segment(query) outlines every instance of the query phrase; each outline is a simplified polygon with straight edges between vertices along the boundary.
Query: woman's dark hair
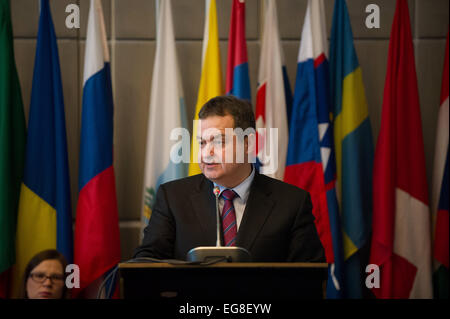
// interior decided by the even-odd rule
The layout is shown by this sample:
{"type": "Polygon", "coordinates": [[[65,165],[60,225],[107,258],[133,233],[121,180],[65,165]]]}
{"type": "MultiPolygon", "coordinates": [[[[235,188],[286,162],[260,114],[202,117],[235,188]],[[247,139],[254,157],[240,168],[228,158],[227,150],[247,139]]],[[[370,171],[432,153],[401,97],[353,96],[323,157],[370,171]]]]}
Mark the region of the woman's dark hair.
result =
{"type": "Polygon", "coordinates": [[[33,269],[39,265],[42,262],[46,260],[58,260],[62,267],[64,278],[64,283],[63,290],[62,299],[66,299],[69,298],[69,292],[65,284],[66,274],[65,270],[68,263],[65,257],[58,251],[54,249],[45,250],[40,252],[33,257],[26,266],[21,285],[19,297],[23,299],[29,299],[27,291],[26,292],[27,281],[33,269]]]}
{"type": "Polygon", "coordinates": [[[211,99],[203,105],[198,115],[200,119],[204,119],[211,116],[222,116],[231,115],[234,120],[234,128],[241,128],[245,131],[246,129],[251,128],[256,129],[255,119],[252,106],[250,102],[246,100],[240,99],[230,95],[225,96],[219,96],[211,99]]]}

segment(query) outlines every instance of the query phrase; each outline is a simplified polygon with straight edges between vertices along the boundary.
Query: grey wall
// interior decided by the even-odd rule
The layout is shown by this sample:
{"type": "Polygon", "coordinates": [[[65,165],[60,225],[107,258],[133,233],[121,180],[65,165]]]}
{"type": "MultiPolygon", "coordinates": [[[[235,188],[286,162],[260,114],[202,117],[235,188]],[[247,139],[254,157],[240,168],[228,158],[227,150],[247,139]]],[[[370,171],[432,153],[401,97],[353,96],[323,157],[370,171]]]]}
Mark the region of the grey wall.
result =
{"type": "MultiPolygon", "coordinates": [[[[128,259],[139,242],[139,225],[144,163],[145,143],[155,45],[155,0],[102,0],[106,26],[110,40],[115,28],[115,41],[111,41],[115,110],[114,155],[120,224],[122,257],[128,259]]],[[[428,182],[430,186],[434,150],[435,128],[439,101],[446,35],[448,28],[449,0],[409,0],[410,13],[413,32],[425,147],[428,182]]],[[[77,199],[78,166],[83,62],[89,0],[52,0],[50,3],[58,40],[64,95],[73,208],[74,216],[77,199]],[[70,3],[79,3],[81,14],[81,28],[70,30],[65,27],[65,7],[70,3]]],[[[354,42],[362,69],[374,139],[378,136],[390,31],[395,8],[395,0],[347,0],[354,36],[354,42]],[[378,4],[381,9],[381,29],[367,29],[364,24],[366,15],[365,8],[370,3],[378,4]]],[[[176,41],[189,119],[193,119],[200,74],[201,55],[205,0],[172,0],[176,41]]],[[[38,21],[38,0],[11,0],[15,53],[26,114],[28,118],[38,21]]],[[[279,24],[291,85],[294,85],[299,42],[307,0],[277,0],[279,24]]],[[[252,96],[255,101],[262,23],[262,0],[247,0],[247,39],[252,96]]],[[[225,75],[227,52],[227,42],[231,5],[231,0],[217,0],[219,28],[223,74],[225,75]]],[[[328,29],[330,30],[334,0],[325,0],[328,29]]]]}

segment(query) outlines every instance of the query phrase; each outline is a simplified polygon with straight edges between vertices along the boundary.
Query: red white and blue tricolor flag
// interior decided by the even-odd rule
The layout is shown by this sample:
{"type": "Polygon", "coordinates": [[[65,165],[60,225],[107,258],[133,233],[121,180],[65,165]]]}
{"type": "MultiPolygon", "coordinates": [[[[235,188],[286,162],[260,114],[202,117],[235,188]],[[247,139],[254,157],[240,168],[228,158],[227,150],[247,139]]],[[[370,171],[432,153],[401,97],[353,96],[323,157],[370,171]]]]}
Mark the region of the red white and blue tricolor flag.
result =
{"type": "Polygon", "coordinates": [[[226,78],[226,94],[232,95],[242,99],[251,100],[251,93],[249,75],[247,49],[245,35],[245,1],[241,0],[233,0],[229,34],[227,71],[226,78]]]}
{"type": "Polygon", "coordinates": [[[434,259],[434,296],[438,298],[448,298],[449,280],[448,281],[449,263],[449,161],[448,157],[449,149],[449,37],[447,34],[447,42],[446,46],[444,68],[442,80],[441,97],[440,101],[441,103],[439,111],[435,152],[433,177],[432,198],[432,210],[434,225],[434,251],[433,255],[434,259]]]}
{"type": "Polygon", "coordinates": [[[342,241],[337,200],[335,188],[336,178],[336,170],[332,123],[330,118],[331,110],[329,86],[329,70],[327,56],[327,43],[324,6],[323,0],[309,0],[302,33],[298,63],[290,130],[288,151],[285,175],[285,181],[306,190],[310,193],[313,204],[313,212],[318,233],[325,250],[327,262],[330,263],[327,293],[328,298],[342,298],[342,272],[343,262],[342,241]]]}
{"type": "Polygon", "coordinates": [[[77,208],[75,234],[75,263],[80,267],[80,288],[75,291],[76,295],[96,281],[100,279],[120,261],[120,247],[117,205],[113,164],[113,103],[109,57],[101,5],[100,0],[91,0],[88,22],[85,56],[83,87],[81,135],[79,169],[79,195],[77,208]]]}

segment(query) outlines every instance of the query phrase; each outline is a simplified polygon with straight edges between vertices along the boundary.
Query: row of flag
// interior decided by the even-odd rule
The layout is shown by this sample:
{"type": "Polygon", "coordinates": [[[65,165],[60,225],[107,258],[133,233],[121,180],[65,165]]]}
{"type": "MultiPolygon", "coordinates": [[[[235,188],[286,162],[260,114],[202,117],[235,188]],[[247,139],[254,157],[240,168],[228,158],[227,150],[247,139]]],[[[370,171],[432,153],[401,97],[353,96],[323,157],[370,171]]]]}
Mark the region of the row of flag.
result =
{"type": "MultiPolygon", "coordinates": [[[[329,263],[328,298],[364,298],[365,268],[369,261],[380,267],[380,287],[372,291],[379,298],[428,298],[432,296],[430,215],[428,200],[418,93],[407,0],[398,0],[392,31],[383,104],[383,121],[376,150],[374,148],[361,70],[353,43],[353,35],[345,0],[336,0],[329,49],[326,33],[324,0],[308,1],[299,50],[295,90],[292,96],[286,72],[278,28],[276,5],[275,0],[264,0],[265,10],[255,114],[257,128],[278,128],[278,170],[271,176],[308,190],[312,197],[316,226],[329,263]]],[[[168,154],[174,143],[161,143],[156,137],[164,122],[165,132],[183,122],[184,106],[182,97],[168,101],[174,95],[165,96],[163,92],[181,92],[180,81],[172,67],[177,65],[175,54],[161,54],[162,45],[174,47],[174,40],[170,1],[163,1],[159,14],[157,45],[150,109],[146,164],[143,226],[147,223],[158,186],[163,182],[200,173],[199,166],[192,160],[197,157],[198,147],[193,137],[191,147],[191,161],[186,174],[183,169],[175,170],[167,156],[163,162],[155,160],[156,154],[168,154]],[[168,79],[161,75],[167,55],[172,60],[168,79]],[[161,103],[155,102],[153,94],[168,107],[161,111],[161,103]],[[158,124],[154,118],[158,113],[158,124]]],[[[223,92],[215,0],[206,0],[206,10],[201,73],[195,120],[202,105],[211,98],[225,93],[250,100],[251,96],[248,71],[248,60],[245,37],[245,1],[233,0],[229,36],[226,87],[223,92]]],[[[434,194],[437,200],[432,212],[437,214],[433,228],[436,229],[435,240],[436,280],[442,277],[439,296],[448,295],[448,267],[448,184],[444,175],[448,173],[448,69],[443,81],[447,94],[443,93],[439,130],[437,145],[434,194]]],[[[265,145],[258,149],[259,164],[264,163],[265,145]]]]}
{"type": "Polygon", "coordinates": [[[113,105],[109,57],[102,11],[100,0],[91,0],[88,22],[84,70],[79,168],[79,194],[77,206],[74,238],[72,230],[72,218],[63,94],[57,43],[48,0],[41,0],[28,128],[26,133],[24,113],[14,56],[9,0],[0,0],[0,149],[0,229],[0,297],[7,297],[11,286],[11,296],[18,296],[20,284],[26,265],[35,254],[46,249],[56,249],[64,255],[68,262],[78,264],[80,272],[80,288],[71,290],[73,296],[96,296],[98,283],[120,260],[120,248],[118,218],[113,161],[113,105]]]}
{"type": "MultiPolygon", "coordinates": [[[[312,197],[317,229],[329,263],[328,298],[363,298],[366,256],[370,250],[370,262],[379,265],[381,276],[380,288],[372,290],[379,298],[431,298],[431,251],[434,251],[436,286],[441,297],[448,293],[448,39],[442,89],[431,206],[433,215],[434,249],[431,249],[430,219],[418,94],[407,0],[398,0],[391,36],[380,135],[374,152],[361,71],[353,44],[353,36],[345,0],[336,0],[329,50],[327,43],[323,0],[309,0],[302,32],[294,94],[290,91],[279,34],[275,0],[264,0],[265,13],[255,113],[258,128],[279,128],[278,169],[272,176],[308,190],[312,197]]],[[[120,260],[120,251],[112,153],[113,105],[108,53],[100,0],[91,0],[84,70],[80,155],[79,194],[75,230],[74,255],[71,250],[71,219],[63,102],[55,35],[47,0],[42,0],[28,132],[26,133],[20,89],[14,59],[8,0],[0,0],[0,66],[0,144],[2,151],[0,162],[0,285],[7,278],[13,264],[16,281],[27,260],[37,251],[55,247],[80,266],[81,289],[74,291],[76,295],[105,276],[120,260]]],[[[156,52],[152,79],[143,199],[143,226],[148,222],[158,185],[167,181],[199,173],[198,164],[176,164],[170,161],[170,152],[177,142],[167,142],[172,128],[186,127],[186,114],[174,38],[171,0],[158,1],[156,52]],[[159,138],[163,132],[167,140],[159,138]]],[[[226,88],[223,92],[215,0],[207,0],[201,74],[196,111],[210,98],[227,93],[247,100],[251,97],[245,36],[245,1],[233,0],[229,40],[226,88]]],[[[198,153],[197,142],[192,140],[191,160],[198,153]]],[[[264,147],[258,150],[259,158],[265,154],[264,147]]]]}

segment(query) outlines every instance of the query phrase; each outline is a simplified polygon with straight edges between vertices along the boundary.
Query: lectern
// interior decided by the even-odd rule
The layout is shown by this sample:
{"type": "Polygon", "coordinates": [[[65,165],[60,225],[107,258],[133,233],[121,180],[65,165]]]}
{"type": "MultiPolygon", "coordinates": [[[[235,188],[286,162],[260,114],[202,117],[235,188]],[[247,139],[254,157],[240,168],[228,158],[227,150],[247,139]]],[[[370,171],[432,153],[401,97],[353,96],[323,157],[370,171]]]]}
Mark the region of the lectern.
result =
{"type": "Polygon", "coordinates": [[[218,301],[229,300],[231,295],[233,300],[288,300],[311,299],[320,299],[324,297],[323,290],[327,275],[327,263],[219,263],[207,266],[193,265],[175,265],[164,263],[121,263],[119,267],[122,298],[128,299],[177,300],[199,300],[218,301]]]}

